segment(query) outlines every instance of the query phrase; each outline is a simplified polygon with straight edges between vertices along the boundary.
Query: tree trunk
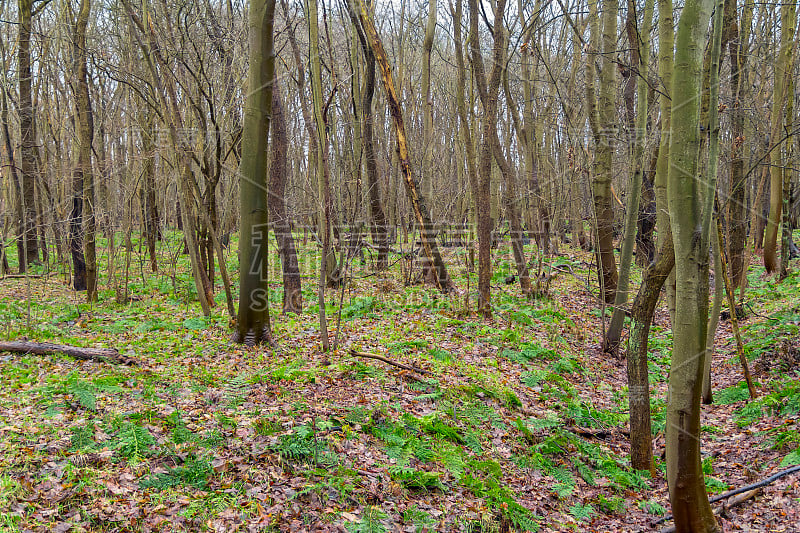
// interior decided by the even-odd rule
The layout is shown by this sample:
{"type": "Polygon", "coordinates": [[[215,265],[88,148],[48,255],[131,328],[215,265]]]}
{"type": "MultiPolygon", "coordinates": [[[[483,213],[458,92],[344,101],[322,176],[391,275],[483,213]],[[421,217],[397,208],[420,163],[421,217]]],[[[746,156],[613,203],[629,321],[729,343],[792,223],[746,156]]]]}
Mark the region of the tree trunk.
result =
{"type": "Polygon", "coordinates": [[[8,99],[6,87],[0,87],[0,94],[2,107],[0,108],[3,133],[4,152],[7,158],[7,166],[11,183],[10,190],[13,196],[13,204],[15,207],[14,216],[16,219],[18,235],[17,240],[17,247],[19,267],[20,273],[24,272],[25,248],[24,242],[25,230],[25,220],[24,203],[20,179],[17,170],[11,138],[8,117],[8,99]]]}
{"type": "Polygon", "coordinates": [[[592,192],[595,212],[598,273],[603,298],[606,303],[614,303],[618,278],[614,249],[613,234],[614,214],[611,189],[616,110],[614,99],[615,88],[614,77],[615,68],[610,59],[616,54],[616,36],[618,4],[616,0],[604,0],[602,18],[597,13],[597,0],[590,0],[590,14],[591,40],[591,52],[588,56],[587,81],[586,85],[589,119],[593,134],[595,145],[594,171],[592,177],[592,192]],[[601,20],[602,22],[602,54],[606,59],[599,74],[599,98],[595,98],[595,81],[597,77],[597,66],[601,20]]]}
{"type": "MultiPolygon", "coordinates": [[[[787,100],[794,97],[788,95],[786,89],[790,86],[789,79],[792,69],[792,58],[793,54],[792,39],[795,23],[796,7],[791,3],[786,3],[781,6],[781,30],[780,47],[775,63],[775,70],[771,116],[771,128],[770,143],[774,145],[782,136],[782,128],[784,120],[784,106],[787,100]]],[[[770,207],[764,242],[764,252],[763,256],[765,269],[768,274],[774,273],[778,269],[777,254],[777,242],[778,228],[781,218],[783,200],[784,162],[782,146],[777,146],[770,152],[770,207]]]]}
{"type": "Polygon", "coordinates": [[[74,266],[74,289],[79,290],[87,290],[87,301],[92,302],[97,300],[97,273],[95,245],[94,192],[94,182],[92,166],[92,143],[94,135],[94,123],[88,84],[86,49],[86,30],[91,10],[91,0],[81,0],[80,7],[73,30],[73,91],[75,99],[75,122],[77,130],[77,160],[73,174],[73,209],[70,224],[70,247],[72,251],[74,266]],[[81,237],[84,247],[80,249],[81,237]]]}
{"type": "Polygon", "coordinates": [[[312,97],[315,123],[316,127],[316,141],[319,148],[317,155],[317,172],[319,189],[320,211],[320,227],[322,234],[322,246],[318,287],[318,307],[320,334],[323,351],[327,352],[330,348],[325,307],[325,293],[326,279],[330,280],[335,269],[336,258],[331,252],[331,220],[332,203],[329,179],[329,147],[327,129],[327,104],[323,102],[318,29],[317,0],[306,0],[309,47],[309,62],[311,75],[312,97]]]}
{"type": "Polygon", "coordinates": [[[443,292],[449,292],[453,287],[442,258],[435,237],[435,230],[428,214],[426,204],[421,194],[416,180],[412,172],[402,112],[395,88],[393,78],[385,50],[369,14],[368,9],[363,0],[359,0],[359,17],[366,35],[381,71],[391,114],[393,119],[397,141],[397,154],[407,194],[417,222],[421,230],[421,237],[424,254],[433,266],[436,286],[443,292]]]}
{"type": "MultiPolygon", "coordinates": [[[[551,253],[550,233],[551,217],[549,206],[542,194],[539,177],[540,155],[538,148],[538,141],[535,134],[534,91],[534,82],[531,68],[533,49],[536,45],[535,40],[534,28],[532,25],[521,50],[521,62],[524,104],[523,109],[523,128],[526,140],[523,144],[524,154],[524,167],[529,189],[533,197],[533,206],[537,214],[536,225],[534,232],[535,241],[546,256],[551,253]]],[[[523,4],[521,0],[517,3],[520,10],[523,4]]]]}
{"type": "Polygon", "coordinates": [[[492,69],[487,77],[480,48],[480,36],[478,27],[479,11],[477,0],[469,0],[470,28],[470,46],[475,82],[483,110],[481,143],[477,161],[478,187],[475,193],[475,201],[479,247],[478,287],[479,293],[478,312],[487,317],[491,317],[491,279],[492,275],[491,258],[493,220],[491,203],[492,197],[492,155],[493,136],[497,136],[498,93],[501,81],[506,49],[506,35],[502,21],[505,11],[505,0],[498,0],[494,9],[495,22],[492,31],[494,42],[492,57],[492,69]]]}
{"type": "Polygon", "coordinates": [[[358,8],[352,0],[348,4],[350,8],[351,21],[357,32],[365,62],[365,76],[361,103],[361,121],[364,162],[367,180],[367,192],[372,232],[373,243],[378,247],[377,268],[380,272],[388,268],[389,234],[387,222],[382,202],[374,135],[374,113],[372,107],[376,83],[375,56],[367,40],[357,14],[358,8]]]}
{"type": "MultiPolygon", "coordinates": [[[[672,99],[666,96],[661,96],[660,101],[661,124],[658,156],[654,181],[654,190],[656,210],[657,247],[662,250],[667,240],[672,241],[671,225],[667,195],[667,188],[669,165],[670,144],[672,136],[671,119],[672,99]]],[[[667,95],[671,94],[674,65],[674,34],[673,4],[672,0],[658,0],[658,15],[659,55],[658,70],[662,83],[662,87],[667,95]]],[[[675,305],[675,273],[673,269],[665,282],[666,297],[671,323],[674,323],[675,305]]]]}
{"type": "Polygon", "coordinates": [[[289,217],[287,213],[285,196],[286,182],[288,175],[287,161],[288,145],[286,121],[282,98],[277,76],[273,77],[272,97],[272,116],[270,125],[272,138],[272,159],[270,169],[268,208],[281,260],[283,275],[283,313],[302,313],[302,298],[300,273],[296,250],[289,217]]]}
{"type": "Polygon", "coordinates": [[[731,114],[731,136],[727,229],[729,249],[731,281],[734,287],[739,287],[745,275],[747,228],[748,224],[743,149],[745,141],[744,134],[744,119],[743,100],[746,88],[749,27],[754,4],[749,2],[744,5],[741,18],[741,32],[736,17],[737,0],[726,0],[725,4],[726,28],[729,32],[728,41],[731,70],[730,80],[733,103],[731,114]]]}
{"type": "MultiPolygon", "coordinates": [[[[708,0],[688,0],[683,8],[676,35],[675,70],[671,94],[673,101],[682,103],[672,108],[672,136],[670,146],[668,194],[676,261],[676,314],[673,326],[674,343],[669,385],[666,431],[666,451],[667,477],[676,530],[680,532],[715,532],[719,529],[709,503],[704,483],[700,452],[700,399],[704,365],[708,304],[707,287],[709,228],[706,219],[710,220],[710,213],[703,211],[700,201],[702,192],[707,204],[709,193],[713,204],[713,190],[698,185],[700,134],[700,83],[702,79],[703,40],[707,30],[712,2],[708,0]]],[[[714,44],[720,45],[715,35],[714,44]]]]}
{"type": "Polygon", "coordinates": [[[186,140],[178,133],[183,130],[183,123],[179,109],[175,87],[170,83],[163,83],[161,72],[168,70],[165,60],[152,38],[152,28],[147,28],[132,8],[129,0],[122,0],[129,19],[135,27],[134,37],[138,43],[149,71],[156,95],[162,109],[176,156],[179,173],[179,181],[177,189],[178,202],[181,224],[184,229],[184,238],[189,257],[198,298],[205,316],[210,316],[210,309],[214,304],[213,295],[208,292],[208,280],[197,256],[195,218],[190,183],[194,178],[192,170],[192,149],[186,144],[186,140]]]}
{"type": "Polygon", "coordinates": [[[141,134],[142,140],[142,147],[144,158],[142,172],[142,199],[145,237],[150,261],[150,268],[152,272],[157,272],[158,268],[156,250],[156,245],[160,231],[160,225],[155,186],[155,136],[157,132],[154,123],[152,113],[146,110],[143,122],[144,127],[141,134]]]}
{"type": "Polygon", "coordinates": [[[30,51],[33,12],[32,7],[33,0],[18,0],[19,33],[18,56],[19,98],[19,117],[21,141],[20,146],[20,169],[22,184],[22,197],[24,218],[21,236],[23,243],[22,252],[19,256],[19,271],[25,272],[28,264],[38,262],[39,255],[36,223],[37,219],[35,203],[35,185],[37,169],[36,159],[37,139],[32,93],[32,77],[30,51]]]}
{"type": "Polygon", "coordinates": [[[242,156],[240,166],[240,212],[241,220],[239,246],[240,262],[240,285],[237,327],[233,337],[234,342],[252,345],[272,342],[268,299],[268,215],[266,201],[267,148],[272,104],[272,94],[275,66],[273,31],[275,0],[250,0],[249,31],[250,51],[247,98],[245,108],[242,141],[242,156]]]}
{"type": "MultiPolygon", "coordinates": [[[[783,171],[782,218],[781,225],[782,229],[781,236],[781,257],[779,273],[779,281],[784,280],[788,275],[788,268],[791,257],[792,237],[792,226],[790,207],[792,188],[792,175],[794,171],[789,163],[783,171]]],[[[786,106],[784,129],[784,134],[788,136],[786,146],[786,161],[791,162],[795,160],[791,132],[793,128],[794,114],[794,96],[788,96],[786,106]]],[[[790,77],[787,81],[786,95],[794,95],[794,79],[790,77]]]]}
{"type": "Polygon", "coordinates": [[[655,472],[653,460],[648,368],[648,339],[652,320],[662,287],[673,270],[675,259],[671,236],[667,237],[659,250],[656,261],[650,264],[644,272],[642,283],[631,307],[631,323],[627,354],[627,375],[629,390],[630,431],[631,445],[631,464],[634,469],[655,472]]]}
{"type": "MultiPolygon", "coordinates": [[[[635,14],[634,0],[627,0],[626,32],[631,50],[630,60],[624,92],[629,144],[630,181],[628,186],[625,225],[620,264],[619,276],[612,317],[605,339],[604,351],[617,354],[625,318],[625,306],[628,301],[628,292],[639,209],[644,163],[644,143],[646,138],[648,97],[646,84],[639,82],[640,78],[647,80],[649,52],[647,42],[639,37],[638,26],[635,14]],[[634,93],[638,100],[638,109],[634,110],[634,93]]],[[[642,35],[649,35],[653,11],[653,0],[648,0],[645,5],[642,35]]]]}
{"type": "Polygon", "coordinates": [[[654,187],[654,180],[659,152],[659,146],[656,144],[647,170],[643,172],[643,178],[639,211],[637,224],[636,247],[636,264],[644,269],[654,260],[656,251],[653,235],[656,224],[656,207],[654,187]]]}

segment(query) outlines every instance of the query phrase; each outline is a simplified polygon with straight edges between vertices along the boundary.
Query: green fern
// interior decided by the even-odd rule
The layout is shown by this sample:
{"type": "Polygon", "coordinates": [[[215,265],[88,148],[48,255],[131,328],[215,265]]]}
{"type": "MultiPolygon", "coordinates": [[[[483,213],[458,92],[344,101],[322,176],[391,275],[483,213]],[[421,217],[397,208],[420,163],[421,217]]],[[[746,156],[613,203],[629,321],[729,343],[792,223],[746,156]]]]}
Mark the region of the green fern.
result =
{"type": "Polygon", "coordinates": [[[350,523],[346,525],[346,529],[352,533],[384,533],[389,530],[380,522],[388,517],[386,513],[378,507],[373,506],[369,506],[364,509],[362,517],[359,521],[350,523]]]}
{"type": "Polygon", "coordinates": [[[464,445],[474,453],[479,455],[483,453],[483,449],[481,441],[481,435],[477,432],[473,430],[465,430],[464,433],[464,445]]]}
{"type": "Polygon", "coordinates": [[[797,449],[790,453],[785,456],[781,461],[780,466],[783,467],[787,467],[800,464],[800,446],[797,449]]]}
{"type": "Polygon", "coordinates": [[[222,396],[227,407],[236,407],[242,404],[249,393],[252,376],[247,373],[242,373],[226,381],[222,390],[222,396]]]}
{"type": "Polygon", "coordinates": [[[151,447],[155,445],[156,441],[147,429],[132,422],[129,422],[124,424],[116,436],[113,446],[119,454],[131,461],[137,461],[151,454],[151,447]]]}
{"type": "Polygon", "coordinates": [[[581,505],[583,504],[575,504],[569,508],[570,515],[572,515],[576,520],[583,521],[588,520],[597,513],[591,504],[581,505]]]}
{"type": "Polygon", "coordinates": [[[190,486],[201,490],[207,487],[208,478],[213,474],[213,469],[209,462],[204,459],[194,457],[190,457],[183,465],[170,469],[165,473],[161,473],[151,476],[140,483],[142,489],[152,489],[158,491],[179,486],[190,486]]]}
{"type": "Polygon", "coordinates": [[[375,309],[380,301],[375,297],[367,297],[365,298],[356,298],[350,305],[344,306],[342,308],[341,314],[343,318],[350,319],[364,317],[372,317],[375,309]]]}
{"type": "Polygon", "coordinates": [[[523,384],[529,387],[534,388],[538,386],[548,378],[549,372],[545,370],[541,369],[536,369],[520,373],[520,379],[523,384]]]}
{"type": "Polygon", "coordinates": [[[749,398],[749,391],[746,383],[743,381],[735,385],[724,389],[716,393],[714,399],[717,404],[723,405],[727,405],[746,400],[749,398]]]}
{"type": "Polygon", "coordinates": [[[578,474],[585,482],[591,486],[596,486],[596,482],[592,468],[587,465],[578,459],[573,459],[573,464],[575,467],[578,474]]]}
{"type": "Polygon", "coordinates": [[[89,426],[79,426],[74,428],[70,441],[71,442],[71,446],[70,450],[74,452],[81,451],[90,451],[96,449],[97,446],[94,440],[93,428],[89,426]]]}
{"type": "Polygon", "coordinates": [[[662,516],[666,514],[666,508],[657,502],[653,500],[648,500],[639,502],[638,507],[644,511],[652,515],[658,516],[662,516]]]}
{"type": "Polygon", "coordinates": [[[597,496],[597,499],[596,499],[598,506],[603,513],[610,515],[622,514],[627,509],[626,500],[619,496],[615,496],[607,497],[602,493],[597,496]]]}
{"type": "Polygon", "coordinates": [[[540,429],[538,430],[556,428],[563,425],[563,421],[555,413],[547,412],[544,418],[530,418],[525,421],[524,422],[527,427],[531,429],[540,429]]]}
{"type": "Polygon", "coordinates": [[[417,505],[415,505],[407,509],[403,513],[403,522],[413,524],[416,532],[428,531],[432,531],[438,522],[428,513],[419,509],[417,505]]]}
{"type": "Polygon", "coordinates": [[[419,470],[398,465],[393,465],[388,468],[390,476],[393,480],[400,483],[407,488],[412,489],[445,489],[441,481],[441,474],[437,472],[431,472],[419,470]]]}

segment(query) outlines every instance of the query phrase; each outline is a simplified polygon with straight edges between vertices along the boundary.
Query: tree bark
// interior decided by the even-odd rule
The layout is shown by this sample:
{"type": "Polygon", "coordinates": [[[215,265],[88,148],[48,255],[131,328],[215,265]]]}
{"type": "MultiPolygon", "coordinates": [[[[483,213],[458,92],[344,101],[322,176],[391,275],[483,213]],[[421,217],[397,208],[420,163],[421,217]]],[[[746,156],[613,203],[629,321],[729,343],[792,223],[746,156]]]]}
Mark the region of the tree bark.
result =
{"type": "Polygon", "coordinates": [[[469,0],[470,28],[470,46],[475,83],[483,109],[481,142],[477,163],[478,187],[475,193],[475,203],[477,218],[478,248],[478,287],[479,293],[478,312],[487,317],[491,317],[491,282],[492,272],[491,257],[493,220],[491,203],[492,197],[492,152],[493,136],[497,135],[498,94],[502,76],[506,45],[506,36],[502,21],[505,11],[505,0],[497,0],[494,11],[494,26],[491,30],[494,42],[492,54],[492,67],[487,77],[480,47],[480,38],[478,26],[479,12],[477,0],[469,0]]]}
{"type": "Polygon", "coordinates": [[[737,0],[726,0],[725,4],[726,28],[729,33],[728,42],[731,70],[730,81],[733,104],[731,112],[731,137],[727,218],[728,224],[727,233],[729,237],[730,276],[734,287],[739,287],[745,274],[744,268],[746,255],[747,227],[748,222],[744,168],[743,147],[745,143],[744,132],[744,118],[743,99],[745,95],[747,73],[748,31],[754,3],[744,3],[741,19],[741,32],[736,16],[737,0]]]}
{"type": "Polygon", "coordinates": [[[275,66],[273,31],[275,0],[250,0],[249,25],[250,56],[248,74],[248,89],[244,116],[240,170],[240,212],[241,220],[239,246],[240,260],[240,284],[237,326],[233,341],[251,346],[263,343],[272,343],[268,298],[268,231],[267,185],[266,181],[268,140],[272,103],[272,95],[275,66]]]}
{"type": "Polygon", "coordinates": [[[375,148],[374,115],[372,107],[376,83],[375,56],[367,40],[357,14],[358,8],[355,2],[351,0],[349,4],[351,21],[357,32],[365,63],[364,85],[362,90],[361,113],[362,144],[364,156],[364,163],[367,180],[367,192],[369,209],[371,220],[371,230],[373,242],[378,248],[377,269],[381,271],[388,268],[389,234],[386,217],[382,202],[377,157],[375,148]]]}
{"type": "Polygon", "coordinates": [[[385,50],[369,13],[368,9],[363,0],[359,0],[359,17],[382,74],[384,86],[395,128],[397,143],[397,154],[406,190],[414,215],[419,226],[423,250],[425,255],[432,265],[435,276],[435,284],[443,292],[449,292],[453,286],[442,258],[435,237],[436,233],[429,216],[425,201],[421,194],[416,180],[412,172],[402,111],[396,91],[391,70],[385,50]]]}
{"type": "MultiPolygon", "coordinates": [[[[631,49],[630,60],[624,92],[628,133],[630,178],[627,195],[625,225],[620,262],[619,276],[612,317],[605,338],[605,352],[617,354],[625,318],[625,306],[628,301],[628,293],[639,210],[644,162],[644,143],[646,136],[648,103],[647,98],[647,87],[639,78],[647,79],[647,63],[649,56],[649,50],[645,40],[640,38],[635,12],[634,0],[627,0],[626,32],[631,49]],[[634,93],[638,100],[638,110],[634,106],[634,93]]],[[[643,35],[648,35],[653,13],[653,0],[648,0],[644,8],[643,35]]]]}
{"type": "Polygon", "coordinates": [[[86,30],[91,10],[91,0],[81,0],[80,7],[73,29],[72,56],[73,62],[73,92],[75,100],[75,123],[77,131],[76,144],[77,159],[73,173],[73,203],[70,221],[70,247],[74,263],[73,282],[74,290],[86,290],[88,302],[97,301],[97,271],[95,245],[94,193],[94,182],[92,166],[92,145],[94,134],[94,120],[88,86],[88,79],[86,49],[86,30]]]}
{"type": "Polygon", "coordinates": [[[604,301],[609,304],[614,302],[617,287],[618,275],[614,253],[613,231],[614,215],[611,187],[613,156],[615,148],[615,135],[616,109],[614,99],[614,66],[610,59],[616,54],[617,0],[604,0],[602,17],[597,14],[597,0],[590,0],[590,11],[594,11],[594,17],[590,14],[591,40],[591,52],[588,57],[587,80],[586,86],[589,118],[595,145],[594,169],[591,182],[596,224],[597,259],[599,279],[604,301]],[[595,98],[595,80],[598,76],[597,69],[597,54],[600,46],[599,39],[601,21],[602,23],[602,54],[606,59],[599,74],[599,98],[595,98]]]}
{"type": "Polygon", "coordinates": [[[19,269],[21,273],[26,271],[28,265],[39,261],[39,248],[37,234],[37,216],[35,202],[35,184],[37,177],[37,139],[34,109],[32,98],[32,77],[30,52],[33,10],[33,0],[18,0],[19,34],[18,57],[19,95],[19,117],[21,141],[20,146],[20,170],[22,185],[22,195],[24,218],[21,236],[23,241],[22,252],[19,256],[19,269]]]}
{"type": "Polygon", "coordinates": [[[143,122],[144,127],[141,133],[144,156],[142,174],[142,204],[144,223],[144,231],[150,262],[150,268],[152,272],[157,272],[158,268],[156,250],[156,243],[160,236],[160,225],[158,208],[156,200],[155,181],[155,137],[157,133],[152,114],[149,110],[144,110],[145,116],[143,122]]]}
{"type": "Polygon", "coordinates": [[[281,260],[283,275],[283,313],[302,313],[302,296],[300,272],[290,220],[286,207],[285,191],[288,174],[287,158],[288,150],[288,143],[285,113],[277,76],[273,76],[272,93],[272,115],[270,124],[272,140],[268,206],[271,224],[273,228],[281,260]]]}
{"type": "Polygon", "coordinates": [[[194,178],[192,170],[192,152],[185,139],[178,134],[183,130],[183,123],[179,109],[175,87],[170,83],[164,83],[161,73],[169,70],[159,48],[153,40],[152,28],[146,28],[140,17],[133,11],[129,0],[121,0],[129,17],[134,26],[134,37],[137,41],[148,68],[157,98],[163,111],[175,153],[179,170],[179,180],[177,189],[178,203],[185,240],[199,302],[205,316],[210,316],[210,309],[214,304],[213,295],[208,292],[208,280],[197,256],[195,216],[192,208],[194,203],[190,183],[194,178]]]}
{"type": "MultiPolygon", "coordinates": [[[[700,83],[702,79],[703,40],[707,30],[712,3],[708,0],[688,0],[683,8],[676,35],[675,70],[671,93],[673,101],[681,104],[672,107],[672,135],[670,146],[668,199],[672,225],[676,264],[676,314],[673,326],[673,352],[669,383],[666,431],[666,457],[668,486],[677,531],[702,533],[720,531],[709,504],[704,482],[700,452],[700,399],[704,365],[708,304],[707,287],[708,255],[710,214],[701,208],[701,189],[698,183],[700,136],[700,83]]],[[[705,202],[710,192],[713,206],[713,190],[702,190],[705,202]]]]}
{"type": "Polygon", "coordinates": [[[41,343],[26,341],[0,341],[0,352],[6,352],[43,355],[63,354],[76,359],[85,360],[91,360],[101,362],[111,362],[119,364],[132,365],[138,365],[137,361],[120,353],[114,349],[85,348],[49,343],[41,343]]]}
{"type": "MultiPolygon", "coordinates": [[[[775,144],[782,135],[782,128],[784,120],[784,106],[788,100],[786,88],[790,86],[789,79],[792,69],[792,57],[793,53],[792,40],[794,30],[796,10],[794,3],[786,3],[781,6],[781,29],[780,46],[775,63],[775,70],[771,116],[771,128],[770,143],[775,144]]],[[[778,269],[777,254],[777,238],[783,203],[784,159],[781,147],[777,147],[770,152],[770,207],[765,236],[763,257],[765,269],[768,274],[774,273],[778,269]]]]}

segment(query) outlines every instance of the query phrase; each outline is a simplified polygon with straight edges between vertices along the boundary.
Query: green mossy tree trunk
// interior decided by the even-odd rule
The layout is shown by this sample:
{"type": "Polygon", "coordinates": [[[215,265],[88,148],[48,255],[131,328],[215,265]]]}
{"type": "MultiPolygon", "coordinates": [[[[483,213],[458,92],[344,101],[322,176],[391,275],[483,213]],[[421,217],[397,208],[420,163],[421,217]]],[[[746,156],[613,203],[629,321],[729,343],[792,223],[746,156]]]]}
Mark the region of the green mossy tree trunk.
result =
{"type": "Polygon", "coordinates": [[[675,68],[672,86],[672,135],[670,145],[668,184],[668,196],[675,252],[676,290],[676,309],[673,327],[673,352],[669,383],[666,429],[666,453],[667,477],[676,531],[680,533],[703,533],[719,531],[705,488],[700,453],[700,401],[705,355],[708,312],[708,272],[710,216],[707,205],[713,205],[713,189],[699,175],[701,138],[700,115],[703,50],[712,4],[711,0],[688,0],[683,8],[676,35],[675,68]]]}
{"type": "Polygon", "coordinates": [[[275,64],[273,32],[275,0],[251,0],[249,18],[250,59],[242,138],[242,156],[240,166],[240,236],[239,240],[240,274],[239,307],[234,342],[252,345],[272,342],[268,301],[267,278],[268,273],[267,256],[268,249],[267,160],[268,138],[272,108],[272,93],[275,64]]]}

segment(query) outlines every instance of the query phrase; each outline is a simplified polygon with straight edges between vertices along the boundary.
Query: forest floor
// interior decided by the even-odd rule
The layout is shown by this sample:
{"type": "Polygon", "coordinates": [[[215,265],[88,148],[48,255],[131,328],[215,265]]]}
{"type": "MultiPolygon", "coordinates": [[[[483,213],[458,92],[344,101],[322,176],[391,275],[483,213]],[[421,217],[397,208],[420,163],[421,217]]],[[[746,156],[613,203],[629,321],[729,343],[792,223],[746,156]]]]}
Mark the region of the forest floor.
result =
{"type": "MultiPolygon", "coordinates": [[[[233,346],[222,289],[211,317],[202,317],[178,238],[160,243],[161,271],[149,273],[144,250],[133,245],[128,284],[132,301],[119,305],[106,277],[101,280],[100,302],[90,306],[66,284],[64,274],[38,270],[42,277],[0,280],[0,338],[115,348],[140,363],[130,366],[46,356],[0,353],[0,531],[366,531],[657,531],[671,522],[655,523],[670,511],[663,458],[666,381],[670,362],[671,335],[667,313],[659,309],[649,343],[656,477],[629,468],[625,360],[610,358],[599,349],[601,326],[590,254],[568,248],[541,263],[544,274],[554,274],[547,298],[526,302],[517,286],[503,283],[514,267],[504,247],[496,255],[493,283],[494,319],[481,319],[465,308],[465,295],[474,291],[476,275],[467,271],[464,248],[447,248],[444,254],[459,291],[447,297],[424,285],[405,284],[407,264],[396,255],[390,271],[376,274],[356,259],[344,290],[329,289],[327,310],[332,343],[341,313],[337,350],[322,354],[317,323],[315,246],[301,246],[305,305],[302,315],[279,315],[282,289],[277,274],[271,283],[272,325],[278,349],[233,346]],[[425,371],[418,373],[352,354],[351,350],[376,354],[425,371]]],[[[753,266],[742,329],[746,352],[758,383],[758,400],[749,402],[728,320],[720,322],[713,362],[714,405],[702,406],[702,448],[707,488],[711,495],[759,481],[800,461],[799,277],[796,271],[780,284],[753,266]]],[[[800,472],[781,478],[747,501],[725,510],[720,521],[726,531],[800,531],[800,472]]],[[[118,248],[116,279],[124,275],[125,253],[118,248]]],[[[236,274],[235,252],[228,267],[236,274]]]]}

